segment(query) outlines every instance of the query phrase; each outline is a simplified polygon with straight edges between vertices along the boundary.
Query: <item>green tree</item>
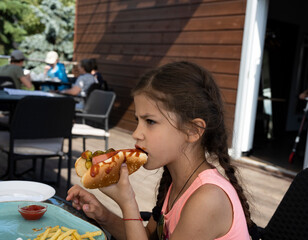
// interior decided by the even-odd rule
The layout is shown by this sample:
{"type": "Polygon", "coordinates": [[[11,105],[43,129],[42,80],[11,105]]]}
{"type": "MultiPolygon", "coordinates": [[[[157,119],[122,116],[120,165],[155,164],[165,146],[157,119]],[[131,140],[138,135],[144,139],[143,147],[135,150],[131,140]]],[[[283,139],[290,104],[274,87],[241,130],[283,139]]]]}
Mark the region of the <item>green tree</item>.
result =
{"type": "Polygon", "coordinates": [[[27,36],[43,32],[45,27],[43,23],[41,23],[40,19],[36,16],[32,8],[32,6],[34,6],[38,7],[42,1],[43,0],[22,0],[24,3],[28,5],[28,8],[24,10],[22,17],[20,21],[21,26],[22,26],[27,33],[27,36]]]}
{"type": "Polygon", "coordinates": [[[12,49],[16,43],[20,42],[27,33],[27,31],[23,27],[20,22],[25,13],[29,10],[29,5],[22,1],[16,0],[1,0],[0,3],[0,54],[9,54],[12,49]]]}
{"type": "MultiPolygon", "coordinates": [[[[31,8],[35,16],[39,19],[41,24],[43,24],[44,28],[42,32],[31,35],[24,38],[20,45],[20,49],[31,59],[38,60],[44,60],[47,52],[53,50],[58,52],[61,60],[72,60],[73,54],[74,20],[75,22],[75,6],[72,0],[66,0],[65,5],[59,0],[42,0],[39,5],[32,5],[31,8]]],[[[33,61],[29,61],[27,64],[27,68],[34,68],[34,71],[41,72],[43,67],[41,63],[33,61]]]]}

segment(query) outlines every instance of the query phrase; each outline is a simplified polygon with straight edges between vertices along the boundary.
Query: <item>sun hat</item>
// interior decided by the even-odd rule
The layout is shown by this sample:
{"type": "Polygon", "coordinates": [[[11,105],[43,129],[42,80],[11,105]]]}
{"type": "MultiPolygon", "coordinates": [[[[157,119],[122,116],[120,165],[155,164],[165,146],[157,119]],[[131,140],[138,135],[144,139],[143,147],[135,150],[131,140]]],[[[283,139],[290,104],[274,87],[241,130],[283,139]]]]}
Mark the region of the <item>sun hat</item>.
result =
{"type": "Polygon", "coordinates": [[[11,58],[13,58],[13,59],[18,61],[21,60],[27,60],[27,59],[24,55],[20,50],[14,50],[11,54],[11,58]]]}
{"type": "Polygon", "coordinates": [[[57,52],[53,51],[49,51],[51,52],[48,52],[46,56],[45,61],[47,64],[55,64],[58,59],[58,55],[57,52]]]}

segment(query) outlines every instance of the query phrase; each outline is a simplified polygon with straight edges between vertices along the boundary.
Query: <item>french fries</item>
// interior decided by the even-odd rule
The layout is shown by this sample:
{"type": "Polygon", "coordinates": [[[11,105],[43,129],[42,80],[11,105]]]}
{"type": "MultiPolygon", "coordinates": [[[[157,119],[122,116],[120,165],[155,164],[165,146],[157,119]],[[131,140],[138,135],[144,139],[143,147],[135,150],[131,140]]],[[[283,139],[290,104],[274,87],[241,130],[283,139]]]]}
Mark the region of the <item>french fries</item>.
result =
{"type": "MultiPolygon", "coordinates": [[[[80,235],[76,229],[72,229],[62,226],[63,227],[57,226],[53,226],[55,227],[46,227],[46,230],[42,233],[38,234],[36,238],[32,239],[34,240],[87,240],[87,239],[91,240],[95,240],[94,236],[98,236],[102,235],[102,231],[87,232],[84,234],[80,235]]],[[[31,239],[27,239],[30,240],[32,240],[31,239]]]]}

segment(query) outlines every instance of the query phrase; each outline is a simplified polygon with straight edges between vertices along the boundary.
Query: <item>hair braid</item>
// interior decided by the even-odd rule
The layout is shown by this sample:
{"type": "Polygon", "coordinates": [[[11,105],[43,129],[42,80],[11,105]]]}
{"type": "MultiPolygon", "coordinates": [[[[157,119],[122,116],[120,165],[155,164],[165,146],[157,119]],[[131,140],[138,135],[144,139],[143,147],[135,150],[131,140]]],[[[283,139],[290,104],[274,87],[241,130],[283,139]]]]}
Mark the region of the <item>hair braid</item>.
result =
{"type": "Polygon", "coordinates": [[[245,216],[247,223],[248,226],[251,226],[252,223],[250,210],[249,207],[248,201],[244,193],[244,191],[240,184],[239,183],[237,178],[235,174],[236,170],[236,167],[231,164],[229,155],[228,155],[220,153],[218,155],[219,162],[223,169],[224,169],[225,173],[229,180],[235,189],[238,195],[242,205],[245,216]]]}
{"type": "Polygon", "coordinates": [[[156,205],[153,209],[152,212],[154,220],[157,221],[159,220],[160,215],[164,200],[167,194],[168,190],[169,187],[172,181],[172,179],[169,171],[166,166],[165,168],[164,166],[164,171],[161,178],[158,190],[156,205]]]}
{"type": "Polygon", "coordinates": [[[228,153],[228,147],[227,140],[228,138],[224,118],[223,102],[218,88],[216,84],[210,84],[213,79],[209,72],[203,76],[203,93],[206,99],[211,99],[208,103],[209,113],[211,114],[207,123],[203,140],[203,144],[209,153],[217,157],[220,165],[224,170],[227,177],[235,189],[238,195],[241,202],[248,226],[251,226],[252,223],[250,211],[248,202],[243,189],[239,183],[235,173],[237,169],[231,163],[231,159],[228,153]]]}

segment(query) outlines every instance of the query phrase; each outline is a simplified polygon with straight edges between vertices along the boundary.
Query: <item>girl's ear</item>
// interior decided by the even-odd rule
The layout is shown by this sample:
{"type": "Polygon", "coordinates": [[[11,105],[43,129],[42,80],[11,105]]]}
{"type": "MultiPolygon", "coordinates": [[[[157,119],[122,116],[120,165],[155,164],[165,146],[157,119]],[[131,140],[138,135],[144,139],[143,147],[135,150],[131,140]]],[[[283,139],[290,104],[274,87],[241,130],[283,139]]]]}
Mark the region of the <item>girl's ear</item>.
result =
{"type": "Polygon", "coordinates": [[[197,118],[192,120],[192,123],[187,132],[188,142],[192,143],[198,141],[203,134],[205,130],[206,126],[206,124],[204,120],[200,118],[197,118]]]}

